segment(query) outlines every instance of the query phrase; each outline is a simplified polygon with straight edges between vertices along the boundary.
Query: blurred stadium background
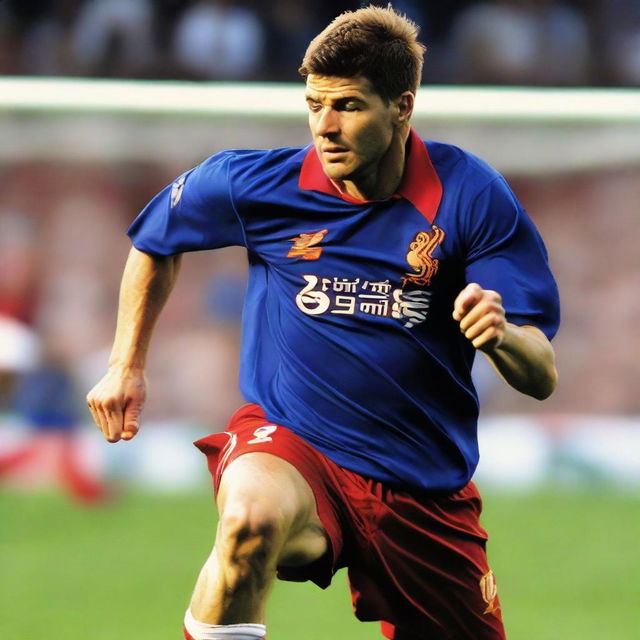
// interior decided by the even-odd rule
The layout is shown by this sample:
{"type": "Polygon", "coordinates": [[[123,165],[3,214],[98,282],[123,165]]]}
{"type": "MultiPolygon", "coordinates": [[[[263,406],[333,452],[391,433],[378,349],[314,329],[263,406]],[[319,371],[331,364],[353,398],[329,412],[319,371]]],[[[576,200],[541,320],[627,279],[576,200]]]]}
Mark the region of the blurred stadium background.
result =
{"type": "MultiPolygon", "coordinates": [[[[334,15],[358,2],[115,0],[5,0],[0,3],[0,579],[0,637],[72,640],[90,635],[98,640],[175,638],[193,579],[211,543],[214,520],[207,473],[190,440],[223,426],[241,400],[236,387],[239,326],[246,268],[241,249],[190,255],[155,336],[149,368],[150,392],[143,431],[134,442],[110,446],[100,440],[84,408],[83,395],[103,373],[113,332],[119,278],[129,245],[123,231],[147,200],[182,171],[222,148],[303,145],[308,141],[301,85],[290,85],[307,42],[334,15]]],[[[637,640],[640,593],[640,331],[640,3],[636,0],[393,2],[420,23],[429,51],[414,124],[423,137],[454,142],[487,159],[505,174],[544,236],[561,292],[564,321],[555,342],[561,378],[556,395],[542,404],[509,391],[480,360],[475,373],[482,400],[480,485],[486,495],[486,525],[511,639],[637,640]]],[[[352,622],[343,577],[326,594],[301,585],[278,585],[271,609],[272,638],[379,638],[375,626],[352,622]]]]}

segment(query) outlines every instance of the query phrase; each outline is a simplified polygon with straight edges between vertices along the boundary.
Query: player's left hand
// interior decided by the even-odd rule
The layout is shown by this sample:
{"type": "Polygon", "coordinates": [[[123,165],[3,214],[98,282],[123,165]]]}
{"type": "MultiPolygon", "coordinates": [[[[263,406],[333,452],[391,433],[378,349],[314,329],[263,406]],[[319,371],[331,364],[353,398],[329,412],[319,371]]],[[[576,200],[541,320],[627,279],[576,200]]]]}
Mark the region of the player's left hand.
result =
{"type": "Polygon", "coordinates": [[[507,323],[501,297],[496,291],[486,290],[476,283],[470,283],[460,292],[454,303],[453,318],[459,323],[461,331],[476,349],[489,352],[500,346],[504,339],[507,327],[507,323]]]}

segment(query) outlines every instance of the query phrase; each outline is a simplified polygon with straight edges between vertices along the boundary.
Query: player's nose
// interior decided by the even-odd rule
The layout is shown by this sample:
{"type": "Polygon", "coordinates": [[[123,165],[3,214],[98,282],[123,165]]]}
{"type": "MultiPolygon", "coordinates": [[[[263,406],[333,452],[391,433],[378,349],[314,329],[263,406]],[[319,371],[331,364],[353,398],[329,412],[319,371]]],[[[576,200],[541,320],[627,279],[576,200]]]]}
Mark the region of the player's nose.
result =
{"type": "Polygon", "coordinates": [[[316,121],[315,128],[316,135],[325,137],[335,135],[340,132],[339,119],[339,115],[337,111],[331,107],[325,106],[320,112],[316,121]]]}

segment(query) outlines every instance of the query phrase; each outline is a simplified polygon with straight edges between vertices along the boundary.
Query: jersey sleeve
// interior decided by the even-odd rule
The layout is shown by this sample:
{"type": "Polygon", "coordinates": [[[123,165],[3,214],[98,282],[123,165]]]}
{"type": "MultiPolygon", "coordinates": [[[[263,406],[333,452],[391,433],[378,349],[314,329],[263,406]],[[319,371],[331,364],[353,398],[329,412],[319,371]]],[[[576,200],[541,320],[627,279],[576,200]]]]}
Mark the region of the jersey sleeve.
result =
{"type": "Polygon", "coordinates": [[[127,232],[136,248],[147,253],[158,255],[170,255],[184,252],[218,248],[226,246],[245,244],[242,224],[233,205],[229,175],[229,166],[233,156],[227,151],[211,157],[198,166],[182,175],[155,196],[146,206],[134,221],[127,232]]]}
{"type": "Polygon", "coordinates": [[[548,255],[541,237],[533,223],[503,178],[498,176],[477,197],[470,208],[467,223],[467,254],[465,272],[466,282],[475,282],[484,288],[497,291],[501,295],[508,322],[518,325],[533,325],[540,329],[550,340],[558,330],[560,317],[558,289],[548,263],[548,255]]]}

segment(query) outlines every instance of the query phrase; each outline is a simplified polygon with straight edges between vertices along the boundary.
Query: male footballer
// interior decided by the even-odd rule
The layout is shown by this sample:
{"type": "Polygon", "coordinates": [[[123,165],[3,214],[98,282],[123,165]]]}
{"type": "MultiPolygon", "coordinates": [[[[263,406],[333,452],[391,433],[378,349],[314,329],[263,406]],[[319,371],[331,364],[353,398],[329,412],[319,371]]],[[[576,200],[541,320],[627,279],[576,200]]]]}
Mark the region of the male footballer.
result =
{"type": "Polygon", "coordinates": [[[237,245],[246,246],[250,268],[243,322],[240,386],[247,403],[234,414],[225,430],[196,441],[212,472],[220,518],[213,548],[201,571],[183,623],[187,640],[248,640],[266,637],[265,604],[274,579],[312,581],[324,589],[338,568],[347,567],[355,614],[361,621],[380,621],[382,634],[390,640],[496,640],[505,638],[496,584],[485,554],[486,534],[480,524],[481,498],[470,480],[478,462],[477,431],[478,403],[470,373],[475,352],[481,350],[509,386],[541,400],[553,393],[557,377],[551,343],[559,321],[558,294],[540,235],[503,178],[481,160],[454,146],[420,139],[410,123],[424,58],[415,25],[392,9],[372,6],[340,15],[310,43],[301,66],[313,144],[303,148],[223,151],[211,157],[156,195],[128,229],[133,246],[124,271],[115,340],[107,374],[87,396],[93,417],[109,442],[135,437],[145,396],[144,367],[153,327],[176,279],[183,252],[237,245]]]}

